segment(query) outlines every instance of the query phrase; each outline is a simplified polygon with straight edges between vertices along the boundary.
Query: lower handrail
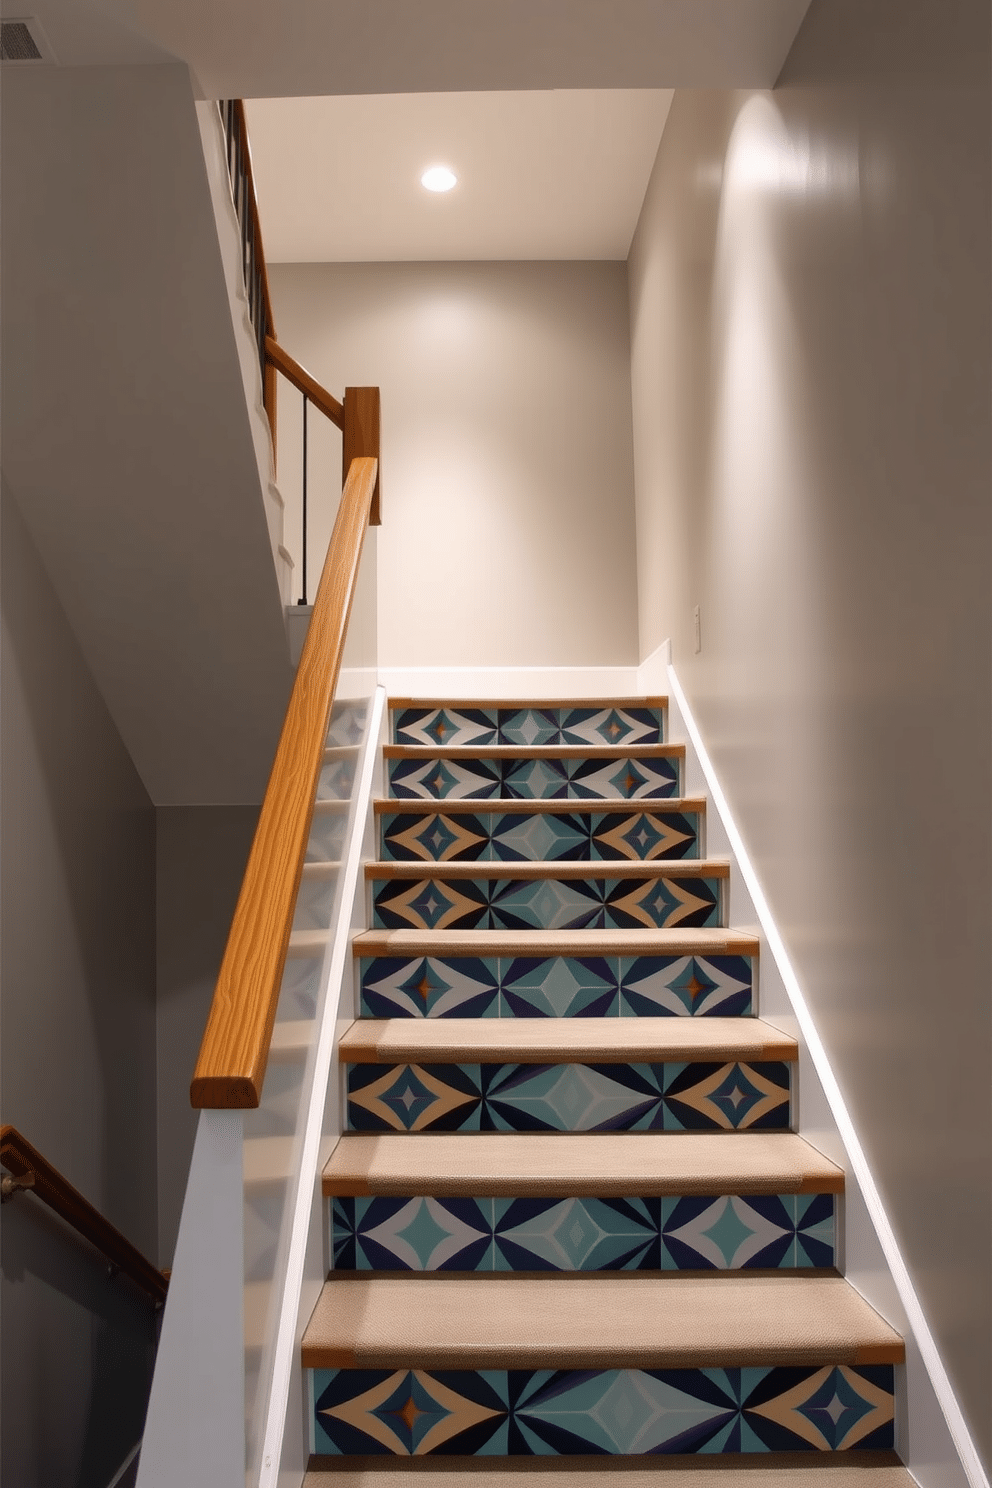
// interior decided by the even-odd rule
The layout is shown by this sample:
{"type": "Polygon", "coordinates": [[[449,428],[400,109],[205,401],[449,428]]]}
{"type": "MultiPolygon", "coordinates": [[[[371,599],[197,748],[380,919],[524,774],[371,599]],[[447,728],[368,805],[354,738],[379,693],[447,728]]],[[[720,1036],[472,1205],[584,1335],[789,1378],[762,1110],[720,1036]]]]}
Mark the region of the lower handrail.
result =
{"type": "Polygon", "coordinates": [[[0,1164],[14,1176],[14,1181],[4,1180],[4,1197],[10,1196],[17,1188],[31,1191],[103,1254],[116,1269],[125,1274],[152,1297],[157,1304],[164,1303],[168,1288],[168,1277],[154,1265],[86,1199],[65,1178],[13,1125],[3,1125],[0,1129],[0,1164]]]}

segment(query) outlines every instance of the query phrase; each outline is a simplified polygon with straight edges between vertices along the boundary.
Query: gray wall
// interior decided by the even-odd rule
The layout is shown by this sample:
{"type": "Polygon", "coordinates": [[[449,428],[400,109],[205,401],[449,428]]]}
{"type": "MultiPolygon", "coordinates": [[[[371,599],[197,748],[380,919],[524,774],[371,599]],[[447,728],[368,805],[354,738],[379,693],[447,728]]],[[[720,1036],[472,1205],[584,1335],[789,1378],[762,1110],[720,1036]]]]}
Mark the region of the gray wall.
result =
{"type": "MultiPolygon", "coordinates": [[[[79,651],[13,499],[4,485],[2,500],[2,638],[0,771],[3,811],[0,839],[0,1091],[3,1121],[15,1125],[148,1256],[157,1250],[155,1098],[154,812],[79,651]]],[[[4,1206],[2,1214],[2,1474],[7,1484],[104,1486],[141,1432],[154,1339],[153,1308],[121,1280],[108,1281],[102,1264],[30,1195],[4,1206]]]]}
{"type": "MultiPolygon", "coordinates": [[[[378,536],[379,660],[383,667],[634,664],[637,632],[626,272],[623,263],[512,263],[280,264],[270,272],[280,341],[328,388],[339,393],[347,385],[378,384],[382,391],[383,524],[378,536]]],[[[340,480],[340,436],[318,415],[311,414],[311,577],[325,549],[333,507],[320,493],[340,480]]],[[[300,398],[280,380],[278,480],[287,501],[286,542],[297,556],[300,398]]]]}
{"type": "Polygon", "coordinates": [[[990,1269],[990,652],[990,15],[986,0],[815,0],[775,94],[676,94],[632,251],[630,277],[641,656],[670,634],[678,666],[805,988],[940,1348],[986,1462],[992,1457],[990,1269]],[[701,605],[702,651],[693,652],[692,609],[701,605]]]}
{"type": "Polygon", "coordinates": [[[258,807],[161,807],[157,814],[157,966],[158,983],[157,1040],[158,1080],[159,1255],[162,1266],[172,1265],[198,1114],[190,1106],[189,1087],[257,818],[258,807]]]}
{"type": "Polygon", "coordinates": [[[2,317],[0,355],[3,468],[111,716],[155,805],[256,801],[264,790],[292,677],[260,474],[190,76],[183,66],[161,67],[47,67],[5,69],[2,92],[2,317]]]}

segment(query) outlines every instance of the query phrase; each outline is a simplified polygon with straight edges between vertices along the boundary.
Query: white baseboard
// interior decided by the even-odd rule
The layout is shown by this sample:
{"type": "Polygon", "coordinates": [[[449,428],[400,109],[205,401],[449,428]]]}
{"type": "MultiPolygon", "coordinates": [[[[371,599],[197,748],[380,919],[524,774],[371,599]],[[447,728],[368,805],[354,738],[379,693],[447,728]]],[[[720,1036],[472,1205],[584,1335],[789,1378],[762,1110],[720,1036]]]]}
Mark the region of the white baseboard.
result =
{"type": "Polygon", "coordinates": [[[669,698],[669,737],[686,745],[686,791],[705,790],[712,808],[707,828],[707,853],[731,857],[732,920],[735,925],[754,925],[760,930],[759,992],[761,1017],[798,1037],[800,1045],[800,1132],[846,1169],[844,1271],[850,1281],[905,1338],[907,1351],[904,1387],[897,1401],[897,1445],[901,1458],[923,1488],[989,1488],[989,1481],[956,1398],[826,1050],[821,1041],[802,988],[671,660],[667,641],[643,664],[642,675],[669,698]],[[667,680],[658,688],[653,681],[663,661],[667,680]]]}

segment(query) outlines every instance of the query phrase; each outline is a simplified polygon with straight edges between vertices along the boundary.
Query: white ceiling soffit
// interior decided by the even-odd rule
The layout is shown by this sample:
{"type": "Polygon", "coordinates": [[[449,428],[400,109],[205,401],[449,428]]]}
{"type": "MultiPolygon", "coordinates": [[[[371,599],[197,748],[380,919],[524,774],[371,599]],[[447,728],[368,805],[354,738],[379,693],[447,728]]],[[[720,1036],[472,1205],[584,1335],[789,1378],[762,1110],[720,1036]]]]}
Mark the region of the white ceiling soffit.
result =
{"type": "Polygon", "coordinates": [[[205,97],[273,97],[352,93],[419,92],[571,88],[760,87],[774,84],[810,0],[277,0],[39,0],[35,7],[60,57],[69,62],[55,24],[49,24],[48,5],[77,16],[91,9],[116,18],[123,27],[190,65],[205,97]]]}
{"type": "Polygon", "coordinates": [[[626,259],[672,97],[669,90],[581,91],[415,94],[250,101],[247,106],[253,162],[267,258],[272,262],[553,259],[626,259]],[[442,195],[426,191],[419,182],[424,169],[439,164],[449,165],[459,179],[454,189],[442,195]]]}

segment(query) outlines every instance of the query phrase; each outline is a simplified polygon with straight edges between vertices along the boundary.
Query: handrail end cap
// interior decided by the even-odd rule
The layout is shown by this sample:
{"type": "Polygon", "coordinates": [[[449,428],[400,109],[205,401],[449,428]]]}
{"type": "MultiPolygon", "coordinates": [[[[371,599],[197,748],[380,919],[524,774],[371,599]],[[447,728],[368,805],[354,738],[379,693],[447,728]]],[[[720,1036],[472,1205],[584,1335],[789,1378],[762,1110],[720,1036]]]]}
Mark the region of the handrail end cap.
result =
{"type": "Polygon", "coordinates": [[[247,1076],[195,1076],[190,1085],[190,1103],[193,1109],[257,1109],[260,1103],[260,1083],[247,1076]]]}

